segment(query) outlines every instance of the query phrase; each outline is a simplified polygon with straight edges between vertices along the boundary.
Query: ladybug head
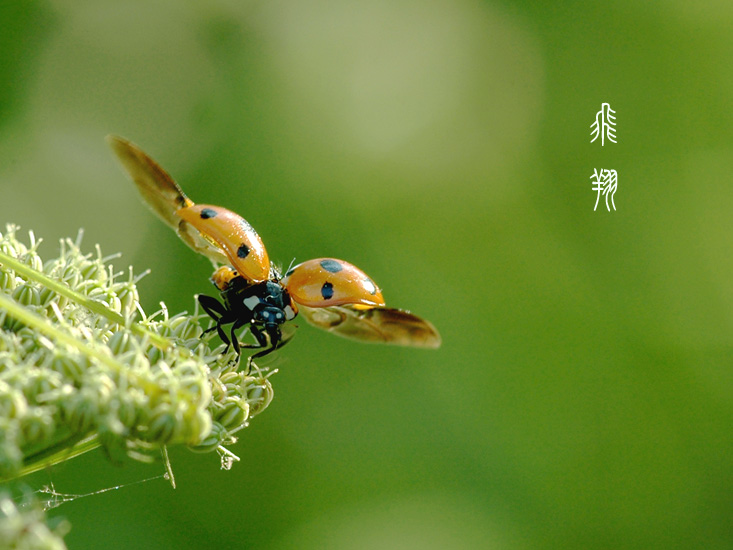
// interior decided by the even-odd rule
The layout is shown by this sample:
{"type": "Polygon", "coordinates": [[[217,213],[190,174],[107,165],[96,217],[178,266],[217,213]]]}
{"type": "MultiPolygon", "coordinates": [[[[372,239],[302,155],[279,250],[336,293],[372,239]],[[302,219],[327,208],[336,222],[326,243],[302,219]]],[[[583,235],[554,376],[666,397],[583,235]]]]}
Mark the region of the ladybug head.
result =
{"type": "Polygon", "coordinates": [[[288,320],[284,311],[280,307],[266,305],[262,305],[254,310],[253,321],[264,326],[266,329],[270,326],[279,326],[288,320]]]}
{"type": "Polygon", "coordinates": [[[277,348],[282,338],[282,334],[279,326],[286,322],[288,319],[283,309],[273,306],[262,305],[254,310],[253,322],[262,325],[270,340],[270,346],[277,348]]]}

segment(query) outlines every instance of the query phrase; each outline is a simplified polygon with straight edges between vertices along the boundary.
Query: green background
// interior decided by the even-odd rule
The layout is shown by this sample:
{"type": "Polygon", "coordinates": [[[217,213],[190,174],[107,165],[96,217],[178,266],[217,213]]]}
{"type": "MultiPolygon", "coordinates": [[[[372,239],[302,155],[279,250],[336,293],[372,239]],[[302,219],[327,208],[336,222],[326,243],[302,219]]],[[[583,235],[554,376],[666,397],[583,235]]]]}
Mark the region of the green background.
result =
{"type": "MultiPolygon", "coordinates": [[[[376,279],[390,305],[409,309],[433,321],[444,337],[440,351],[359,345],[304,326],[276,360],[275,400],[232,448],[243,459],[231,472],[220,471],[217,457],[173,449],[176,491],[159,479],[75,501],[50,512],[74,525],[66,540],[70,548],[117,548],[404,549],[733,548],[733,415],[731,357],[733,338],[733,108],[733,5],[729,2],[480,2],[476,0],[318,1],[11,1],[0,2],[0,223],[15,222],[43,237],[42,256],[54,257],[58,239],[84,228],[86,249],[124,253],[117,265],[153,270],[139,286],[149,313],[163,300],[172,311],[192,310],[194,293],[209,291],[210,263],[192,253],[144,207],[103,142],[109,132],[137,142],[167,169],[195,201],[227,206],[254,224],[277,263],[332,255],[355,263],[376,279]],[[589,179],[596,167],[618,170],[617,211],[593,210],[596,197],[589,179]],[[590,126],[603,101],[617,111],[617,145],[590,144],[590,126]]],[[[35,488],[52,481],[62,493],[83,493],[159,475],[161,465],[113,465],[98,451],[27,479],[35,488]]]]}

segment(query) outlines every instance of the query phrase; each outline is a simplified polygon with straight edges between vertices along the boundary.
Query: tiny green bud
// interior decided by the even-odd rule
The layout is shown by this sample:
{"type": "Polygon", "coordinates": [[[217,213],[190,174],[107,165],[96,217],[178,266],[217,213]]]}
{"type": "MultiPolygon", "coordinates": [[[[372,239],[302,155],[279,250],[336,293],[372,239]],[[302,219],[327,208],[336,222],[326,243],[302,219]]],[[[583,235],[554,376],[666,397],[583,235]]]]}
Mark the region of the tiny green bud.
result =
{"type": "Polygon", "coordinates": [[[91,388],[85,388],[71,395],[69,399],[64,401],[62,408],[63,418],[73,432],[83,434],[89,432],[95,424],[100,411],[99,403],[96,395],[91,388]]]}
{"type": "Polygon", "coordinates": [[[35,444],[52,437],[56,427],[53,416],[47,408],[35,407],[21,419],[20,426],[21,434],[24,444],[35,444]]]}
{"type": "Polygon", "coordinates": [[[215,411],[214,420],[221,424],[229,430],[233,430],[244,425],[249,415],[250,406],[247,402],[239,398],[232,397],[228,397],[220,408],[215,411]]]}
{"type": "Polygon", "coordinates": [[[143,434],[143,439],[163,444],[173,441],[179,433],[181,420],[178,414],[169,406],[161,404],[156,409],[151,416],[148,433],[143,434]]]}
{"type": "Polygon", "coordinates": [[[49,364],[51,370],[76,383],[82,378],[83,374],[89,365],[87,360],[81,354],[67,353],[63,353],[56,350],[49,364]]]}
{"type": "Polygon", "coordinates": [[[134,349],[133,340],[133,336],[126,330],[118,330],[112,334],[107,343],[114,355],[121,355],[134,349]]]}
{"type": "Polygon", "coordinates": [[[4,381],[0,380],[0,417],[8,419],[15,418],[21,418],[27,413],[28,405],[26,398],[20,390],[12,387],[4,381]]]}
{"type": "Polygon", "coordinates": [[[202,452],[207,453],[215,450],[229,438],[228,432],[224,426],[217,422],[214,422],[207,436],[199,443],[188,448],[196,452],[202,452]]]}
{"type": "Polygon", "coordinates": [[[269,379],[262,377],[260,378],[248,377],[246,381],[246,391],[247,399],[250,405],[250,416],[253,417],[260,413],[268,407],[274,397],[274,391],[269,379]]]}

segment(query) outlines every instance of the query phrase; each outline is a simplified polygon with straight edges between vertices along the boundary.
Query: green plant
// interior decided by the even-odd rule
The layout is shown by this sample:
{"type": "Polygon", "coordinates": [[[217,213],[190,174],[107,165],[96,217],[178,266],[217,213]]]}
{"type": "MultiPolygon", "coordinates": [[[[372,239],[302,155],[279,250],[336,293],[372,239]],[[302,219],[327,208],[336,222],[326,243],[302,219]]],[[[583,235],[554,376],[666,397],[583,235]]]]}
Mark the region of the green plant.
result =
{"type": "Polygon", "coordinates": [[[197,452],[217,451],[225,468],[239,459],[225,447],[236,441],[236,434],[270,403],[274,394],[267,373],[254,369],[251,375],[238,371],[234,354],[210,349],[199,322],[206,315],[170,314],[164,305],[154,315],[146,315],[141,307],[133,269],[124,277],[115,272],[97,246],[96,254],[84,254],[80,247],[81,238],[62,240],[59,257],[45,261],[38,255],[39,242],[30,231],[27,245],[17,238],[18,227],[9,224],[0,237],[0,481],[7,481],[47,467],[99,447],[114,461],[129,459],[151,461],[164,454],[168,445],[185,445],[197,452]]]}

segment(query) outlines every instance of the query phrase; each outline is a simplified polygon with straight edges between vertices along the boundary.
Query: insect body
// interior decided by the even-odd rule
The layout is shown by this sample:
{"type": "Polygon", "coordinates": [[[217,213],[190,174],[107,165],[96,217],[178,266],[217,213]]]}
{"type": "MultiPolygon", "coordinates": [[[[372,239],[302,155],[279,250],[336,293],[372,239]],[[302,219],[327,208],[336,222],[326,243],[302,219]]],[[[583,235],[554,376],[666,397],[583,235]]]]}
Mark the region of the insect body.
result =
{"type": "Polygon", "coordinates": [[[222,341],[233,346],[238,355],[242,346],[264,348],[250,357],[249,361],[267,354],[281,346],[287,341],[282,338],[281,325],[287,321],[294,319],[297,313],[297,307],[290,297],[287,291],[277,280],[267,281],[251,284],[241,276],[237,275],[227,282],[221,293],[222,303],[210,296],[199,295],[198,299],[204,311],[216,321],[215,327],[222,341]],[[257,341],[256,345],[239,344],[236,334],[236,330],[249,324],[250,330],[257,341]],[[229,336],[224,332],[222,325],[232,324],[229,336]]]}
{"type": "Polygon", "coordinates": [[[107,141],[151,208],[191,248],[209,258],[217,268],[211,279],[219,291],[221,300],[199,294],[198,299],[204,311],[214,319],[214,327],[225,344],[232,345],[238,355],[241,348],[260,348],[249,360],[248,367],[253,359],[264,356],[286,343],[281,327],[301,312],[310,324],[344,337],[365,341],[437,349],[442,340],[431,323],[407,311],[387,307],[379,288],[363,271],[343,260],[323,258],[306,261],[289,270],[284,277],[272,266],[262,240],[251,225],[242,217],[222,207],[194,204],[174,181],[157,163],[131,142],[116,136],[108,136],[107,141]],[[240,344],[235,332],[247,325],[255,338],[256,344],[240,344]],[[228,334],[223,328],[232,324],[228,334]]]}

